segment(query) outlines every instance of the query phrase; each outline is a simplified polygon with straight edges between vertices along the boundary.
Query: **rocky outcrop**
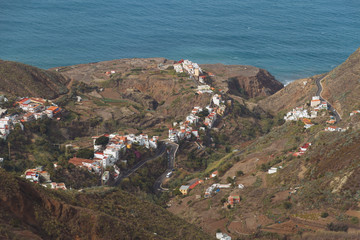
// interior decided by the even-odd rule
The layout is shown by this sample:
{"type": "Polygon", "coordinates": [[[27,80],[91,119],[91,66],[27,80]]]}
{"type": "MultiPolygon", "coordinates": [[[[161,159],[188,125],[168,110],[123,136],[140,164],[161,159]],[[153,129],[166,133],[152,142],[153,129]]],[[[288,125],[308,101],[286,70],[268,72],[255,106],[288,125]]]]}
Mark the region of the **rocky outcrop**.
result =
{"type": "Polygon", "coordinates": [[[266,70],[251,66],[235,65],[211,64],[205,64],[201,65],[205,70],[214,74],[215,74],[214,81],[213,83],[218,87],[226,91],[231,94],[248,98],[252,98],[272,95],[284,87],[282,83],[278,81],[266,70]]]}

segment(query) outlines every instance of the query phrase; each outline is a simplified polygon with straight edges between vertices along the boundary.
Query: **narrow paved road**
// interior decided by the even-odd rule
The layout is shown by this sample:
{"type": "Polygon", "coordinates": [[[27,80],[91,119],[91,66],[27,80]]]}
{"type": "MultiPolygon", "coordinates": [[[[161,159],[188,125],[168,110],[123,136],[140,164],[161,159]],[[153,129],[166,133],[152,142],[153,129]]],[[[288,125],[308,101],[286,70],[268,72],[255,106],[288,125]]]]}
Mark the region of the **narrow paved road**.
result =
{"type": "Polygon", "coordinates": [[[317,93],[316,91],[316,96],[319,96],[322,101],[326,101],[328,105],[328,109],[333,113],[336,119],[336,122],[339,122],[341,119],[341,117],[333,106],[325,99],[321,96],[321,94],[323,90],[323,88],[321,82],[326,76],[326,75],[323,77],[319,77],[321,78],[316,79],[316,84],[318,88],[317,93]]]}
{"type": "Polygon", "coordinates": [[[155,156],[148,158],[138,163],[130,169],[124,172],[121,172],[120,175],[113,184],[113,186],[115,186],[119,184],[123,179],[128,177],[134,173],[138,169],[143,166],[143,165],[149,161],[153,160],[161,156],[165,153],[166,147],[165,143],[163,142],[159,142],[159,147],[155,156]]]}
{"type": "Polygon", "coordinates": [[[166,141],[165,145],[166,144],[168,148],[167,156],[168,160],[168,167],[166,171],[156,180],[153,186],[154,191],[157,192],[166,191],[169,189],[166,189],[162,188],[162,184],[166,178],[166,175],[174,169],[175,165],[175,159],[176,155],[179,145],[170,141],[166,141]]]}

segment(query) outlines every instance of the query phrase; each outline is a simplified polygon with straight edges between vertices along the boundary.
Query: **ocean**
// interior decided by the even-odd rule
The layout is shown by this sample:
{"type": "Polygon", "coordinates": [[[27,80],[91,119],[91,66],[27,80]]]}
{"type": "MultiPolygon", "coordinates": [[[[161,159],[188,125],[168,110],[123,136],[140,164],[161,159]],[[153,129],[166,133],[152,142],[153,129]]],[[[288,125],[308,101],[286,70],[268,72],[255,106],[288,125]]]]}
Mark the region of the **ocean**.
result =
{"type": "Polygon", "coordinates": [[[14,0],[10,1],[0,0],[0,59],[17,61],[44,68],[124,58],[164,57],[172,60],[187,59],[200,63],[215,63],[252,65],[266,69],[284,84],[299,78],[327,72],[342,62],[360,46],[360,1],[356,0],[279,0],[275,1],[261,0],[196,0],[169,1],[105,0],[14,0]]]}

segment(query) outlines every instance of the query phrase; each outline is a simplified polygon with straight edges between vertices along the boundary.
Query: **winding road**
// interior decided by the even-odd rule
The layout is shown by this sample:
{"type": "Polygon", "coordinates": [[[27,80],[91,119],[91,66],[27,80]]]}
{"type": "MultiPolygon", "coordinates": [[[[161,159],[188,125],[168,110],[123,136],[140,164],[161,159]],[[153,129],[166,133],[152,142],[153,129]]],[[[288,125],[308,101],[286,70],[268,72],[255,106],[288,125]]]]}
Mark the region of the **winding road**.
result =
{"type": "Polygon", "coordinates": [[[327,75],[324,76],[317,79],[316,80],[316,84],[318,88],[317,93],[316,91],[316,96],[319,96],[321,101],[326,101],[328,105],[328,109],[333,113],[336,119],[336,123],[337,122],[341,121],[341,117],[334,107],[325,99],[321,96],[322,90],[323,92],[323,87],[321,83],[321,82],[327,75]]]}
{"type": "Polygon", "coordinates": [[[149,161],[153,160],[161,156],[165,153],[166,149],[166,145],[164,142],[160,142],[159,147],[155,156],[148,158],[136,164],[130,169],[124,172],[121,172],[119,177],[117,178],[113,184],[113,186],[117,186],[123,179],[128,177],[134,173],[138,169],[143,166],[143,165],[149,161]]]}
{"type": "Polygon", "coordinates": [[[166,178],[166,175],[174,169],[175,165],[175,159],[177,151],[179,147],[179,145],[170,141],[166,140],[165,143],[167,145],[168,149],[167,155],[168,159],[168,167],[166,171],[156,180],[153,186],[154,191],[157,192],[167,191],[169,189],[162,188],[162,184],[166,178]]]}

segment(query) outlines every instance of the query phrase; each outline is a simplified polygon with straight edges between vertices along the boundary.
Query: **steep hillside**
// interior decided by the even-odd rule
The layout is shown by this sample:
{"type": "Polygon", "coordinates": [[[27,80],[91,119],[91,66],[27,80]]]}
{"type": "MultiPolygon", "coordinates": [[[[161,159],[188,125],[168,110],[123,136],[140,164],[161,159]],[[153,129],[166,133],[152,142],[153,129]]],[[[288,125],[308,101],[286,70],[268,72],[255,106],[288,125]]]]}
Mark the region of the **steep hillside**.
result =
{"type": "Polygon", "coordinates": [[[112,239],[211,239],[211,237],[205,234],[199,229],[174,216],[163,209],[150,203],[141,201],[129,194],[116,189],[104,190],[97,190],[88,193],[64,192],[52,192],[13,176],[0,169],[0,239],[112,239]]]}
{"type": "Polygon", "coordinates": [[[356,110],[360,108],[360,47],[342,64],[334,69],[328,73],[322,82],[324,89],[322,96],[326,99],[335,107],[342,117],[347,118],[352,110],[356,110]]]}
{"type": "MultiPolygon", "coordinates": [[[[324,110],[319,111],[317,117],[311,119],[313,126],[305,129],[302,121],[281,122],[278,127],[273,125],[268,133],[241,145],[233,152],[211,164],[204,176],[204,183],[191,190],[187,196],[171,198],[169,210],[190,222],[196,223],[210,233],[214,233],[218,228],[235,238],[260,239],[360,239],[360,187],[359,183],[360,173],[360,156],[359,152],[360,142],[360,119],[359,114],[347,119],[351,110],[360,109],[359,88],[359,66],[360,53],[358,49],[346,62],[329,73],[295,81],[273,95],[254,103],[282,119],[286,110],[300,106],[308,106],[312,97],[318,90],[316,80],[323,78],[323,96],[344,115],[343,120],[335,124],[336,131],[328,131],[331,124],[328,120],[332,117],[333,112],[324,110]],[[215,183],[231,183],[231,187],[223,188],[207,197],[203,194],[215,183]],[[240,203],[231,206],[227,204],[229,196],[240,196],[240,203]],[[218,176],[214,178],[206,178],[213,170],[218,170],[218,176]]],[[[183,178],[183,183],[187,180],[191,183],[191,178],[183,178]]],[[[233,147],[238,141],[231,141],[233,147]]],[[[228,118],[225,125],[229,125],[228,118]]]]}
{"type": "Polygon", "coordinates": [[[358,110],[360,107],[359,103],[360,99],[360,47],[342,64],[325,74],[305,79],[300,79],[292,82],[273,95],[259,102],[259,105],[265,109],[274,113],[299,106],[303,104],[316,94],[317,88],[315,80],[323,77],[322,83],[323,87],[322,97],[326,99],[339,113],[345,120],[353,110],[358,110]]]}
{"type": "Polygon", "coordinates": [[[317,77],[308,78],[296,80],[290,83],[282,89],[273,95],[266,98],[258,102],[259,106],[266,110],[276,114],[281,111],[294,108],[295,107],[304,105],[307,102],[316,94],[317,88],[315,81],[317,77]]]}
{"type": "Polygon", "coordinates": [[[69,79],[55,72],[50,71],[41,69],[28,65],[20,63],[0,60],[0,92],[6,93],[18,96],[26,96],[41,97],[49,99],[55,98],[62,94],[69,92],[65,85],[69,82],[69,79]]]}

